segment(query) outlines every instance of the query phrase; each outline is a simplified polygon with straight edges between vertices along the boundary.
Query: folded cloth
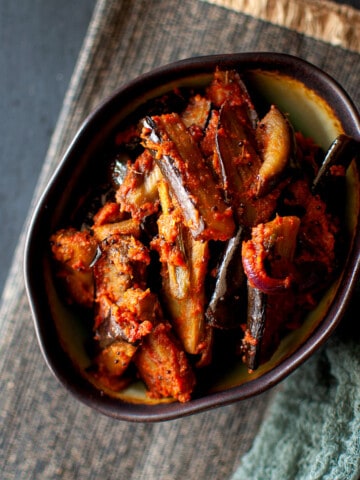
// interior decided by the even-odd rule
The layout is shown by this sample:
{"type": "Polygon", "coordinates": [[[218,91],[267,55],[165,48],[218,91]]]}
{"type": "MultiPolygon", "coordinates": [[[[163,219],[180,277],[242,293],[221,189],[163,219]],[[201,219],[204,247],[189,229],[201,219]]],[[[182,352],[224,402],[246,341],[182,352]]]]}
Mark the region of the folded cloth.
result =
{"type": "Polygon", "coordinates": [[[241,465],[233,476],[232,480],[258,479],[275,480],[289,479],[294,480],[358,480],[360,476],[360,324],[359,319],[360,305],[358,288],[348,314],[338,332],[330,339],[325,347],[302,367],[284,382],[282,390],[276,395],[269,411],[269,415],[263,424],[251,450],[243,457],[241,465]]]}

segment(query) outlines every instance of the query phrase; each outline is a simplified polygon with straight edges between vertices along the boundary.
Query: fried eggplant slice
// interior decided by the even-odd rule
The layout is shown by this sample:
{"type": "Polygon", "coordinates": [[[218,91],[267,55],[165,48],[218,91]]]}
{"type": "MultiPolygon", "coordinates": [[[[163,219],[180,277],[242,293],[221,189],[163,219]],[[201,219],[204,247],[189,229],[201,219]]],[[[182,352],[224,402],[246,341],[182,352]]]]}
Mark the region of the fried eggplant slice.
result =
{"type": "Polygon", "coordinates": [[[269,111],[265,116],[258,124],[256,130],[256,138],[261,153],[262,163],[258,173],[258,180],[257,195],[262,196],[270,191],[283,175],[287,167],[290,163],[290,159],[293,154],[294,148],[294,136],[291,125],[288,120],[276,106],[272,105],[269,111]]]}
{"type": "Polygon", "coordinates": [[[188,131],[178,114],[174,113],[160,116],[147,117],[144,121],[141,136],[145,145],[153,154],[156,162],[169,185],[183,213],[184,221],[196,240],[227,240],[233,235],[235,227],[231,207],[224,201],[221,189],[216,182],[212,171],[205,161],[198,146],[193,137],[188,131]]]}
{"type": "Polygon", "coordinates": [[[294,310],[294,295],[290,288],[295,272],[293,261],[297,244],[297,240],[300,224],[300,218],[292,216],[284,217],[277,216],[273,221],[253,227],[251,240],[243,243],[243,264],[247,276],[248,292],[247,325],[242,343],[245,363],[250,371],[256,370],[260,364],[268,358],[277,347],[281,329],[287,318],[288,313],[294,310]]]}
{"type": "Polygon", "coordinates": [[[249,288],[248,293],[248,314],[247,327],[245,331],[242,343],[242,347],[244,354],[243,359],[250,373],[254,371],[265,362],[269,360],[275,352],[281,340],[288,332],[300,327],[301,321],[305,306],[297,302],[297,297],[294,291],[290,290],[286,295],[280,294],[266,294],[257,289],[249,288]]]}
{"type": "Polygon", "coordinates": [[[210,100],[203,96],[198,94],[190,98],[189,102],[185,110],[181,114],[181,118],[186,128],[190,130],[196,137],[200,136],[201,137],[205,128],[210,114],[211,104],[210,100]]]}
{"type": "Polygon", "coordinates": [[[51,236],[50,241],[52,253],[58,264],[57,274],[62,280],[68,295],[68,299],[69,303],[75,303],[90,309],[93,305],[94,299],[94,281],[91,266],[97,252],[97,243],[88,231],[79,231],[74,228],[67,229],[61,229],[51,236]]]}
{"type": "Polygon", "coordinates": [[[140,222],[134,218],[130,218],[118,222],[103,224],[105,225],[94,225],[91,229],[94,234],[94,237],[98,243],[103,242],[107,238],[116,235],[123,235],[132,236],[135,238],[139,238],[141,233],[140,222]]]}
{"type": "Polygon", "coordinates": [[[120,210],[120,206],[117,202],[108,201],[97,211],[93,217],[93,226],[99,227],[105,225],[119,222],[127,218],[120,210]]]}
{"type": "Polygon", "coordinates": [[[230,104],[232,106],[242,107],[241,109],[244,115],[245,122],[250,124],[251,128],[255,128],[258,122],[258,115],[249,94],[247,89],[238,72],[234,70],[222,70],[218,67],[214,74],[213,81],[207,89],[207,96],[215,107],[219,109],[226,103],[230,104]]]}
{"type": "Polygon", "coordinates": [[[137,288],[128,288],[117,302],[113,302],[109,303],[109,308],[107,317],[102,321],[96,332],[95,337],[99,344],[99,348],[104,348],[116,340],[124,340],[134,345],[138,342],[152,330],[154,324],[159,321],[160,313],[160,307],[156,295],[151,293],[149,289],[144,290],[137,288]]]}
{"type": "Polygon", "coordinates": [[[95,360],[100,377],[104,381],[108,376],[108,383],[113,384],[117,376],[122,375],[132,360],[139,344],[152,330],[154,326],[159,319],[161,312],[157,297],[146,286],[146,269],[149,263],[149,252],[137,239],[128,235],[114,235],[104,240],[100,245],[101,254],[93,266],[96,292],[95,299],[95,313],[94,336],[99,352],[95,360]],[[117,354],[120,364],[112,365],[111,360],[117,354]]]}
{"type": "Polygon", "coordinates": [[[116,193],[116,201],[119,203],[121,211],[130,213],[133,219],[140,220],[158,211],[158,198],[157,183],[161,175],[160,171],[154,161],[153,157],[149,151],[145,150],[142,154],[138,156],[134,163],[127,162],[127,172],[123,181],[116,193]]]}
{"type": "Polygon", "coordinates": [[[256,150],[255,132],[250,127],[242,106],[235,105],[225,102],[220,111],[220,119],[216,137],[217,148],[221,165],[221,180],[228,199],[232,204],[234,208],[236,218],[239,224],[248,225],[252,225],[255,223],[254,218],[256,214],[251,201],[257,196],[257,182],[258,174],[262,162],[256,150]]]}
{"type": "Polygon", "coordinates": [[[223,329],[239,327],[242,319],[242,313],[246,308],[246,278],[243,269],[241,260],[241,252],[244,228],[240,227],[234,237],[228,241],[225,247],[224,252],[221,256],[217,270],[215,286],[212,292],[211,297],[206,310],[206,316],[208,324],[214,327],[223,329]]]}
{"type": "Polygon", "coordinates": [[[126,377],[125,374],[133,359],[138,347],[120,339],[111,343],[110,345],[100,351],[100,352],[95,359],[96,369],[94,376],[101,384],[113,391],[120,391],[130,383],[132,377],[126,377]]]}
{"type": "Polygon", "coordinates": [[[172,332],[170,324],[164,322],[157,324],[149,335],[145,337],[135,356],[134,361],[140,376],[149,390],[149,395],[153,398],[165,398],[170,397],[184,403],[190,399],[195,385],[195,376],[188,359],[184,351],[179,344],[172,332]]]}
{"type": "Polygon", "coordinates": [[[158,220],[159,235],[152,243],[152,247],[159,252],[161,265],[162,287],[162,297],[167,310],[170,314],[171,322],[186,352],[193,354],[201,354],[206,351],[210,340],[205,321],[205,305],[206,301],[205,284],[209,254],[208,242],[193,239],[188,229],[184,224],[181,210],[176,201],[172,197],[167,183],[163,180],[159,185],[159,195],[162,213],[158,220]]]}
{"type": "MultiPolygon", "coordinates": [[[[96,292],[95,299],[96,305],[95,326],[95,331],[109,315],[114,304],[121,304],[124,295],[128,289],[139,289],[143,291],[147,289],[146,280],[146,271],[150,261],[150,257],[148,249],[138,240],[135,237],[127,235],[114,235],[105,239],[100,245],[101,254],[93,266],[96,292]]],[[[137,320],[141,323],[141,318],[137,320]]]]}

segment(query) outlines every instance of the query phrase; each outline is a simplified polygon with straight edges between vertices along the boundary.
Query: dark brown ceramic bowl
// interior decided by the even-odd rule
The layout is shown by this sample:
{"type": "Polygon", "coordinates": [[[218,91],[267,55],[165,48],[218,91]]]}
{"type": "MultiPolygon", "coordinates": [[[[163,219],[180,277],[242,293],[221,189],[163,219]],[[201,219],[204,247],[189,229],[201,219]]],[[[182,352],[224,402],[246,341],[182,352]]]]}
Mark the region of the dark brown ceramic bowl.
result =
{"type": "Polygon", "coordinates": [[[74,213],[81,203],[97,185],[101,176],[101,166],[107,146],[121,123],[137,108],[145,102],[178,86],[201,86],[207,83],[216,66],[239,71],[253,90],[257,92],[265,102],[277,104],[283,111],[288,113],[295,128],[312,137],[326,150],[337,135],[344,133],[360,141],[360,119],[355,107],[342,88],[324,72],[300,59],[277,53],[242,53],[193,58],[162,67],[140,77],[120,88],[87,119],[75,137],[37,206],[27,238],[25,265],[26,286],[41,350],[50,369],[65,387],[81,401],[107,415],[119,419],[135,421],[157,421],[171,419],[232,403],[258,394],[275,385],[296,369],[326,341],[339,322],[348,304],[359,269],[360,244],[359,231],[359,166],[354,160],[347,172],[346,226],[350,240],[342,273],[324,296],[317,308],[308,315],[302,327],[285,338],[271,360],[250,375],[240,363],[228,370],[204,392],[187,403],[155,402],[146,398],[144,386],[138,382],[116,396],[105,392],[91,380],[87,373],[90,362],[85,346],[91,332],[86,329],[82,321],[65,303],[56,286],[49,255],[49,237],[57,228],[70,224],[74,213]]]}

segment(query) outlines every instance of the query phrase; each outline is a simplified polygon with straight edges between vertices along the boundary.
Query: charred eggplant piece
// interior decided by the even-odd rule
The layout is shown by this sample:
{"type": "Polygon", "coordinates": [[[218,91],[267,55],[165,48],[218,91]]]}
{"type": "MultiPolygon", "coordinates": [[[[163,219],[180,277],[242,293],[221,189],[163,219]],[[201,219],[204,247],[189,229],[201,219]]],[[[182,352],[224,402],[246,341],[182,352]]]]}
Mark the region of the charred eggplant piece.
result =
{"type": "Polygon", "coordinates": [[[182,211],[185,223],[190,230],[194,238],[198,240],[227,240],[233,235],[235,227],[231,208],[224,201],[221,190],[217,184],[211,170],[205,161],[199,148],[177,113],[167,115],[148,117],[144,120],[142,135],[144,146],[153,152],[155,160],[172,191],[182,211]]]}
{"type": "Polygon", "coordinates": [[[269,111],[259,123],[256,130],[256,137],[262,157],[263,162],[258,173],[258,182],[257,193],[260,197],[269,192],[283,175],[290,161],[294,148],[294,136],[291,125],[288,120],[280,111],[276,106],[272,105],[269,111]]]}
{"type": "Polygon", "coordinates": [[[225,329],[238,327],[241,323],[242,312],[246,309],[246,285],[245,276],[241,261],[241,252],[243,237],[243,229],[241,226],[234,237],[227,242],[225,249],[218,266],[215,285],[206,312],[207,323],[213,327],[225,329]]]}

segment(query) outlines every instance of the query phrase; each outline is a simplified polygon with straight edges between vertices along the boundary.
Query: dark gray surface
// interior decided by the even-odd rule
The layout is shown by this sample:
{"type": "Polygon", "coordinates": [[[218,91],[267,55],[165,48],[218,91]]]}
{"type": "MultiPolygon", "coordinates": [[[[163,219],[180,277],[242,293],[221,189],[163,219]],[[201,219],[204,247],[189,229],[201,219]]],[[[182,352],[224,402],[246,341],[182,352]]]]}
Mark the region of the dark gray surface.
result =
{"type": "Polygon", "coordinates": [[[80,49],[95,5],[95,0],[61,0],[0,0],[0,7],[0,172],[0,223],[1,227],[0,244],[0,293],[3,287],[20,231],[24,222],[34,189],[62,103],[80,49]]]}
{"type": "MultiPolygon", "coordinates": [[[[0,143],[0,223],[1,227],[0,244],[0,293],[3,287],[17,240],[27,213],[34,189],[61,106],[96,0],[31,0],[0,0],[0,7],[0,143]]],[[[347,0],[340,2],[360,8],[360,0],[347,0]]]]}

